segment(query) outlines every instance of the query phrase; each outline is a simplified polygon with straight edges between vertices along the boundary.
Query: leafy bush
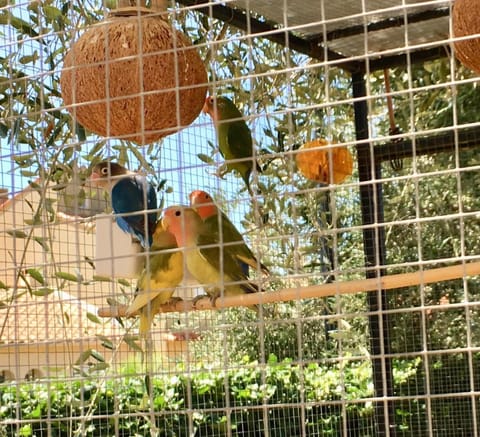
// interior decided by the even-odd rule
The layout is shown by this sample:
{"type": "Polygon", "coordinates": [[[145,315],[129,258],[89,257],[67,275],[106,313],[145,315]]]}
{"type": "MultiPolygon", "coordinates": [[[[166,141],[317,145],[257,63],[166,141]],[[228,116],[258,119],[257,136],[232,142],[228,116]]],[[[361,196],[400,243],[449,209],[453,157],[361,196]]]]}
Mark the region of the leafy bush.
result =
{"type": "Polygon", "coordinates": [[[345,419],[359,423],[371,421],[372,407],[365,403],[348,405],[348,416],[344,419],[340,402],[332,404],[328,401],[340,401],[347,390],[359,398],[372,396],[369,361],[357,362],[348,369],[348,386],[342,382],[343,369],[337,364],[326,367],[313,363],[301,367],[289,362],[277,363],[274,356],[265,367],[255,362],[243,362],[240,367],[226,372],[203,369],[186,376],[156,375],[152,380],[152,393],[150,399],[146,392],[144,378],[137,376],[125,376],[109,379],[65,381],[38,381],[31,383],[9,383],[0,386],[0,435],[17,436],[48,436],[74,435],[97,436],[116,435],[125,436],[146,435],[153,426],[160,436],[185,436],[190,435],[201,436],[226,435],[229,426],[234,435],[251,436],[262,435],[267,426],[271,436],[299,436],[304,423],[310,435],[338,435],[345,419]]]}
{"type": "MultiPolygon", "coordinates": [[[[287,360],[278,363],[275,355],[265,364],[245,360],[236,367],[225,371],[204,368],[177,375],[157,374],[151,380],[151,397],[146,393],[146,379],[139,375],[65,381],[43,381],[0,384],[0,436],[134,436],[155,435],[163,437],[204,436],[228,436],[228,429],[235,436],[250,437],[268,435],[275,437],[293,437],[302,435],[303,427],[307,436],[375,436],[372,372],[370,361],[352,359],[341,362],[321,365],[314,362],[301,366],[287,360]]],[[[395,405],[395,423],[398,435],[428,435],[428,415],[439,436],[447,436],[452,429],[451,424],[466,435],[473,435],[472,400],[467,397],[434,400],[428,413],[422,358],[417,358],[394,361],[395,405]]],[[[468,366],[468,356],[459,353],[455,359],[440,356],[430,362],[430,391],[438,393],[451,389],[440,385],[446,374],[454,374],[468,366]]],[[[474,356],[474,385],[478,386],[480,378],[480,359],[474,356]]],[[[464,385],[456,390],[465,393],[470,385],[468,375],[464,374],[464,385]]]]}

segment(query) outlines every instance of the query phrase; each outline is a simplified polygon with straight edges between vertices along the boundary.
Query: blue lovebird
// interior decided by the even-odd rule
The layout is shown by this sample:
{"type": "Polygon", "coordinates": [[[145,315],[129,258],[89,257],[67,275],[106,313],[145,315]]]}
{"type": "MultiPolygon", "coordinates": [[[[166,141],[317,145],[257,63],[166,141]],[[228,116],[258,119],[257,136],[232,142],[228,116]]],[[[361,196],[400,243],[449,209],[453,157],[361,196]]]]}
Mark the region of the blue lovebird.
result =
{"type": "Polygon", "coordinates": [[[104,161],[94,166],[90,179],[93,185],[100,187],[110,192],[111,202],[113,211],[118,215],[116,218],[117,223],[124,232],[131,234],[136,237],[144,248],[152,246],[153,235],[158,216],[156,191],[153,185],[147,181],[146,177],[135,173],[128,170],[119,164],[108,161],[104,161]],[[128,215],[122,215],[136,212],[140,211],[140,214],[128,215]],[[153,210],[145,215],[144,210],[153,210]],[[145,217],[147,217],[147,223],[145,223],[145,217]]]}

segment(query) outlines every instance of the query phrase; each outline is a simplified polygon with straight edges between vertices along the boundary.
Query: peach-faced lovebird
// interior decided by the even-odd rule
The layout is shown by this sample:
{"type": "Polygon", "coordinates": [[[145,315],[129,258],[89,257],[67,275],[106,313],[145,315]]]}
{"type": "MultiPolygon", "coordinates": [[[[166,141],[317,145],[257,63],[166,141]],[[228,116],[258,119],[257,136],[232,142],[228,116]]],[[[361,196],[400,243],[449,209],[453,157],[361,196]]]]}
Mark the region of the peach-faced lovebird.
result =
{"type": "Polygon", "coordinates": [[[113,211],[117,214],[116,219],[118,225],[125,232],[134,235],[140,242],[144,248],[150,247],[152,243],[152,237],[158,216],[156,191],[153,185],[147,181],[146,177],[135,173],[128,170],[119,164],[107,161],[104,161],[94,166],[90,179],[94,185],[99,186],[110,192],[111,202],[113,211]],[[145,210],[151,210],[149,213],[145,210]],[[130,214],[137,212],[139,214],[130,214]]]}
{"type": "Polygon", "coordinates": [[[179,285],[183,277],[183,254],[180,250],[174,251],[177,247],[175,236],[162,228],[160,222],[157,226],[153,235],[153,240],[148,261],[138,281],[136,294],[134,299],[126,311],[127,316],[140,310],[140,318],[139,333],[141,337],[147,340],[154,317],[157,312],[160,305],[168,303],[171,299],[176,287],[179,285]]]}
{"type": "Polygon", "coordinates": [[[240,260],[246,274],[248,274],[248,267],[255,269],[260,268],[263,273],[268,275],[269,271],[267,267],[258,261],[238,230],[225,214],[217,207],[212,198],[207,192],[200,190],[195,190],[189,194],[190,204],[197,212],[204,222],[205,226],[205,231],[218,241],[225,244],[223,250],[229,252],[240,260]]]}
{"type": "Polygon", "coordinates": [[[222,96],[217,97],[207,96],[202,112],[208,113],[211,117],[216,128],[219,151],[226,161],[227,173],[236,170],[243,179],[250,194],[252,194],[250,183],[250,177],[254,164],[258,172],[261,170],[253,155],[253,145],[251,132],[237,107],[230,99],[222,96]]]}
{"type": "Polygon", "coordinates": [[[215,238],[206,231],[203,221],[194,209],[184,206],[175,206],[165,209],[162,222],[164,228],[174,234],[179,248],[183,248],[186,266],[193,277],[203,286],[213,302],[220,296],[229,296],[256,292],[260,290],[257,285],[249,281],[237,259],[224,249],[215,238]]]}

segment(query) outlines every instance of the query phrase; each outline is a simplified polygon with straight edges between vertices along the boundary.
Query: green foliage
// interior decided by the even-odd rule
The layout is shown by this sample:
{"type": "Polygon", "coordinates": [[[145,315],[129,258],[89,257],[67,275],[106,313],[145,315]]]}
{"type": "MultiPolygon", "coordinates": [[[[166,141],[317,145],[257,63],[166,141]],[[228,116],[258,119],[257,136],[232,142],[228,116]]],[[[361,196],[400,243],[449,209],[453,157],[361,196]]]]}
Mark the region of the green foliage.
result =
{"type": "MultiPolygon", "coordinates": [[[[48,225],[55,225],[64,218],[59,213],[80,217],[90,217],[107,209],[103,194],[86,186],[91,167],[101,160],[115,154],[118,161],[132,169],[139,168],[149,176],[162,194],[170,189],[159,175],[155,167],[158,162],[161,148],[156,144],[139,151],[137,146],[125,141],[111,140],[107,146],[106,140],[87,131],[72,119],[69,113],[63,108],[59,83],[64,58],[73,40],[78,38],[78,30],[103,18],[105,13],[102,3],[97,1],[67,2],[60,0],[48,0],[42,2],[34,1],[21,4],[13,2],[0,10],[1,35],[9,42],[0,49],[0,139],[5,150],[11,151],[12,170],[39,197],[39,205],[33,205],[26,200],[31,210],[31,215],[25,214],[24,223],[16,223],[17,229],[6,230],[11,237],[24,240],[24,253],[18,255],[14,265],[18,268],[16,282],[22,279],[31,294],[40,297],[51,293],[54,289],[61,290],[75,283],[82,284],[87,283],[80,272],[84,264],[59,267],[59,261],[51,251],[52,237],[48,225]],[[26,268],[26,252],[32,250],[31,245],[39,245],[45,254],[44,263],[52,268],[26,268]],[[34,279],[40,287],[29,285],[28,279],[34,279]]],[[[10,295],[10,303],[18,297],[18,292],[10,295]]]]}
{"type": "MultiPolygon", "coordinates": [[[[259,432],[268,425],[273,435],[300,435],[299,403],[304,395],[310,405],[307,409],[307,428],[320,431],[325,435],[336,434],[341,428],[341,406],[326,408],[320,404],[329,400],[339,400],[343,394],[339,386],[341,368],[335,366],[324,370],[316,364],[311,364],[302,369],[287,362],[279,363],[272,356],[272,362],[262,370],[257,363],[244,362],[241,369],[225,373],[206,369],[195,372],[188,378],[182,376],[176,377],[155,378],[153,382],[152,407],[155,412],[156,427],[160,436],[188,436],[188,419],[182,411],[188,406],[194,410],[192,426],[197,435],[225,435],[229,426],[236,436],[259,432]],[[263,410],[254,407],[266,405],[268,418],[266,423],[263,410]],[[233,409],[231,415],[227,416],[226,407],[233,409]],[[190,402],[186,395],[190,390],[190,402]],[[324,413],[328,410],[328,421],[324,413]]],[[[0,412],[0,426],[5,435],[15,435],[16,426],[4,424],[7,418],[15,419],[19,400],[22,420],[30,420],[31,435],[47,435],[43,420],[48,414],[51,419],[50,427],[54,435],[75,431],[82,426],[82,435],[91,436],[110,435],[116,427],[122,435],[143,435],[150,428],[148,409],[145,405],[145,396],[143,380],[137,377],[125,377],[108,381],[103,385],[87,381],[67,383],[61,382],[23,384],[18,387],[4,384],[0,388],[1,405],[0,412]],[[83,422],[79,419],[89,401],[93,401],[89,416],[83,422]]],[[[371,390],[364,381],[365,374],[357,370],[369,364],[365,362],[351,369],[351,388],[355,387],[356,395],[367,397],[371,395],[371,390]]],[[[367,421],[373,410],[367,405],[352,406],[351,416],[367,421]]]]}
{"type": "MultiPolygon", "coordinates": [[[[232,96],[254,132],[261,173],[254,180],[260,194],[245,213],[242,225],[264,254],[262,261],[272,268],[276,278],[267,285],[267,291],[362,277],[364,261],[358,186],[327,187],[305,180],[296,169],[294,155],[301,143],[321,136],[338,142],[355,140],[349,76],[340,70],[312,64],[312,60],[258,37],[253,45],[237,29],[191,11],[177,14],[178,23],[199,47],[218,92],[232,96]]],[[[154,379],[152,399],[160,435],[224,435],[230,426],[234,435],[257,435],[267,428],[271,436],[296,436],[304,423],[310,435],[340,435],[345,429],[366,430],[362,435],[373,435],[371,402],[360,400],[372,396],[370,369],[367,363],[369,338],[364,294],[266,306],[262,315],[266,324],[259,326],[254,315],[246,310],[226,311],[216,319],[225,329],[213,330],[195,344],[197,358],[209,359],[218,347],[220,357],[228,346],[228,364],[244,363],[237,372],[197,372],[190,378],[154,379]],[[332,360],[340,354],[365,357],[365,361],[340,366],[296,365],[286,362],[255,365],[274,353],[280,360],[332,360]],[[231,415],[211,409],[233,407],[231,415]],[[301,407],[306,422],[299,423],[301,407]],[[354,401],[343,409],[345,398],[354,401]],[[193,409],[190,416],[180,410],[193,409]]],[[[103,12],[98,2],[67,2],[51,0],[27,4],[25,17],[10,16],[8,8],[0,10],[0,22],[17,36],[10,53],[0,53],[0,136],[15,147],[15,170],[30,180],[42,179],[30,185],[41,194],[42,204],[25,223],[28,227],[43,226],[56,220],[55,202],[46,195],[48,186],[62,193],[65,206],[76,209],[88,196],[82,186],[93,164],[113,153],[121,163],[136,162],[158,182],[159,190],[170,190],[155,172],[161,149],[156,144],[141,150],[124,141],[106,143],[75,123],[60,109],[59,70],[72,33],[67,31],[101,18],[103,12]]],[[[477,151],[463,151],[457,156],[447,153],[405,159],[401,171],[382,166],[387,260],[387,273],[405,272],[418,262],[445,263],[480,253],[477,188],[480,182],[477,151]]],[[[2,423],[6,435],[47,435],[47,426],[43,418],[54,417],[48,428],[59,436],[76,431],[83,435],[144,435],[152,424],[145,408],[144,381],[138,378],[121,378],[98,384],[87,382],[25,384],[1,387],[0,418],[32,420],[24,426],[2,423]],[[89,401],[94,409],[86,421],[67,419],[82,416],[89,401]]],[[[479,279],[445,282],[393,291],[388,294],[388,325],[393,353],[419,354],[429,351],[470,347],[480,335],[477,308],[445,308],[441,305],[479,300],[479,279]]],[[[426,405],[425,393],[470,392],[478,387],[478,356],[474,361],[472,382],[466,355],[444,353],[425,362],[415,359],[395,362],[396,393],[406,397],[395,402],[399,435],[426,435],[426,412],[429,407],[438,436],[455,429],[459,435],[471,435],[471,398],[435,399],[426,405]]],[[[480,96],[473,74],[445,59],[390,71],[396,124],[406,134],[477,121],[480,96]],[[449,85],[460,78],[465,82],[449,85]]],[[[372,135],[386,135],[391,127],[386,112],[384,81],[382,72],[369,75],[370,119],[372,135]]],[[[36,279],[43,287],[28,290],[43,296],[51,291],[49,278],[37,268],[18,273],[36,279]]],[[[6,230],[14,238],[31,240],[49,252],[49,241],[33,236],[28,229],[6,230]]],[[[83,277],[67,271],[54,271],[57,288],[68,282],[82,284],[83,277]]],[[[198,154],[199,162],[218,166],[216,149],[212,143],[209,154],[198,154]]],[[[77,363],[93,358],[99,371],[105,364],[95,350],[86,350],[77,363]]],[[[245,195],[241,188],[228,196],[231,203],[245,195]]],[[[126,336],[125,341],[135,348],[135,339],[126,336]]]]}
{"type": "MultiPolygon", "coordinates": [[[[345,428],[363,435],[374,436],[371,370],[370,360],[349,359],[339,364],[320,364],[313,362],[302,366],[270,356],[265,365],[245,359],[229,371],[206,368],[189,371],[189,375],[153,377],[151,398],[146,395],[142,376],[123,376],[113,379],[88,379],[69,381],[38,381],[31,383],[5,383],[0,385],[0,435],[11,436],[83,435],[90,436],[118,435],[123,436],[146,435],[154,428],[160,437],[193,435],[197,436],[228,435],[229,430],[236,436],[264,434],[268,428],[269,435],[278,437],[303,435],[301,430],[305,427],[308,436],[339,436],[345,428]],[[19,418],[24,425],[17,425],[19,418]]],[[[396,423],[398,435],[427,435],[425,388],[421,386],[423,369],[422,359],[418,358],[394,361],[394,378],[396,394],[404,400],[396,401],[396,423]],[[417,398],[411,399],[412,389],[416,394],[417,398]]],[[[469,360],[465,353],[447,357],[441,355],[428,361],[433,393],[468,392],[470,384],[480,384],[480,357],[476,354],[473,361],[475,381],[470,381],[469,360]],[[452,379],[451,374],[463,377],[452,379]]],[[[453,422],[462,435],[471,435],[472,427],[470,398],[461,400],[463,415],[455,414],[455,408],[459,408],[459,399],[440,399],[431,403],[432,426],[440,431],[438,435],[446,436],[453,422]]]]}
{"type": "MultiPolygon", "coordinates": [[[[350,77],[340,70],[313,65],[308,58],[268,41],[257,39],[253,48],[240,31],[211,19],[191,14],[185,29],[197,43],[207,44],[211,78],[216,84],[216,92],[230,95],[245,115],[256,140],[258,159],[263,169],[256,181],[260,195],[246,213],[242,223],[249,237],[261,246],[262,260],[277,274],[267,287],[269,291],[286,287],[319,284],[330,281],[355,279],[363,277],[364,260],[362,231],[354,228],[362,225],[358,189],[354,187],[323,187],[304,179],[297,171],[293,154],[303,142],[318,137],[326,137],[335,141],[354,141],[352,104],[343,103],[351,98],[350,77]],[[211,42],[226,39],[228,44],[211,42]],[[294,281],[292,276],[305,278],[294,281]]],[[[478,172],[468,168],[478,166],[477,151],[463,151],[457,156],[445,153],[404,160],[402,169],[395,171],[386,163],[382,168],[385,215],[386,227],[386,249],[388,273],[407,272],[410,265],[420,261],[454,260],[461,256],[473,256],[479,253],[478,220],[473,216],[466,218],[454,217],[459,211],[471,213],[479,210],[480,206],[475,190],[479,182],[478,172]]],[[[231,325],[227,335],[232,361],[245,354],[257,360],[263,354],[274,353],[283,358],[335,356],[340,348],[363,355],[369,346],[368,318],[354,315],[367,311],[364,294],[275,305],[265,308],[265,326],[260,328],[243,312],[229,312],[221,320],[231,325]]],[[[448,58],[390,70],[395,121],[401,132],[408,133],[476,122],[480,95],[474,74],[448,58]]],[[[399,312],[388,316],[393,352],[419,351],[425,348],[462,347],[466,346],[466,311],[459,310],[431,311],[425,319],[420,312],[399,312]],[[422,333],[426,327],[429,332],[426,346],[422,333]]],[[[466,291],[461,281],[441,282],[422,289],[425,298],[421,302],[418,287],[389,292],[389,308],[397,309],[464,301],[466,294],[474,300],[478,294],[478,281],[470,280],[466,291]]],[[[388,135],[390,127],[387,111],[383,71],[378,71],[369,76],[369,105],[372,136],[388,135]]],[[[215,148],[212,144],[210,156],[202,155],[201,161],[215,165],[215,148]]],[[[221,339],[213,333],[210,346],[221,339]]],[[[470,332],[476,331],[474,324],[470,324],[470,332]]]]}
{"type": "MultiPolygon", "coordinates": [[[[385,183],[383,188],[386,205],[395,205],[395,208],[385,208],[385,220],[395,224],[386,226],[387,261],[389,265],[403,265],[416,262],[420,259],[438,267],[438,260],[448,264],[462,256],[473,256],[480,252],[478,234],[480,230],[478,220],[473,217],[459,217],[459,209],[467,213],[480,210],[480,200],[476,194],[479,173],[468,168],[477,162],[476,150],[463,150],[457,159],[453,154],[445,153],[405,160],[400,175],[409,175],[415,171],[424,176],[418,179],[404,178],[385,183]],[[421,223],[412,222],[416,217],[427,219],[421,223]]],[[[395,309],[418,307],[422,305],[433,307],[423,319],[421,312],[396,312],[389,316],[391,339],[394,352],[418,351],[424,348],[433,349],[464,347],[468,344],[467,340],[468,310],[462,309],[441,308],[444,304],[464,302],[467,294],[469,299],[477,300],[480,295],[480,283],[475,277],[465,283],[461,280],[439,282],[423,287],[421,296],[417,287],[395,290],[388,294],[390,308],[395,309]],[[422,333],[424,327],[428,332],[428,338],[423,338],[422,333]]],[[[396,175],[389,166],[383,166],[384,173],[386,177],[396,175]]],[[[388,269],[390,273],[405,272],[405,266],[388,269]]],[[[478,326],[470,324],[471,335],[478,335],[478,326]]]]}

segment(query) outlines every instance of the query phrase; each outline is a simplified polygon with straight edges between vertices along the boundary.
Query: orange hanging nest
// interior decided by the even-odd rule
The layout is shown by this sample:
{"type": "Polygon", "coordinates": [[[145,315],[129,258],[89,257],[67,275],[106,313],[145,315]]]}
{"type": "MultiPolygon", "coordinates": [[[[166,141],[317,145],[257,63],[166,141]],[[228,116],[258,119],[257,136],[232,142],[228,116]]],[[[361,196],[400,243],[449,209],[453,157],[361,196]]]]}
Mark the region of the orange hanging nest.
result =
{"type": "Polygon", "coordinates": [[[207,89],[207,75],[205,66],[196,49],[182,32],[176,30],[159,14],[146,8],[122,8],[112,11],[111,17],[90,27],[72,46],[65,57],[61,80],[62,97],[67,108],[84,127],[102,136],[120,137],[142,145],[151,143],[176,132],[193,122],[203,107],[207,89]]]}
{"type": "Polygon", "coordinates": [[[308,142],[301,146],[296,156],[296,163],[301,173],[307,178],[314,181],[326,184],[339,184],[352,174],[353,168],[353,158],[347,147],[324,148],[330,143],[323,139],[318,139],[313,141],[308,142]]]}

